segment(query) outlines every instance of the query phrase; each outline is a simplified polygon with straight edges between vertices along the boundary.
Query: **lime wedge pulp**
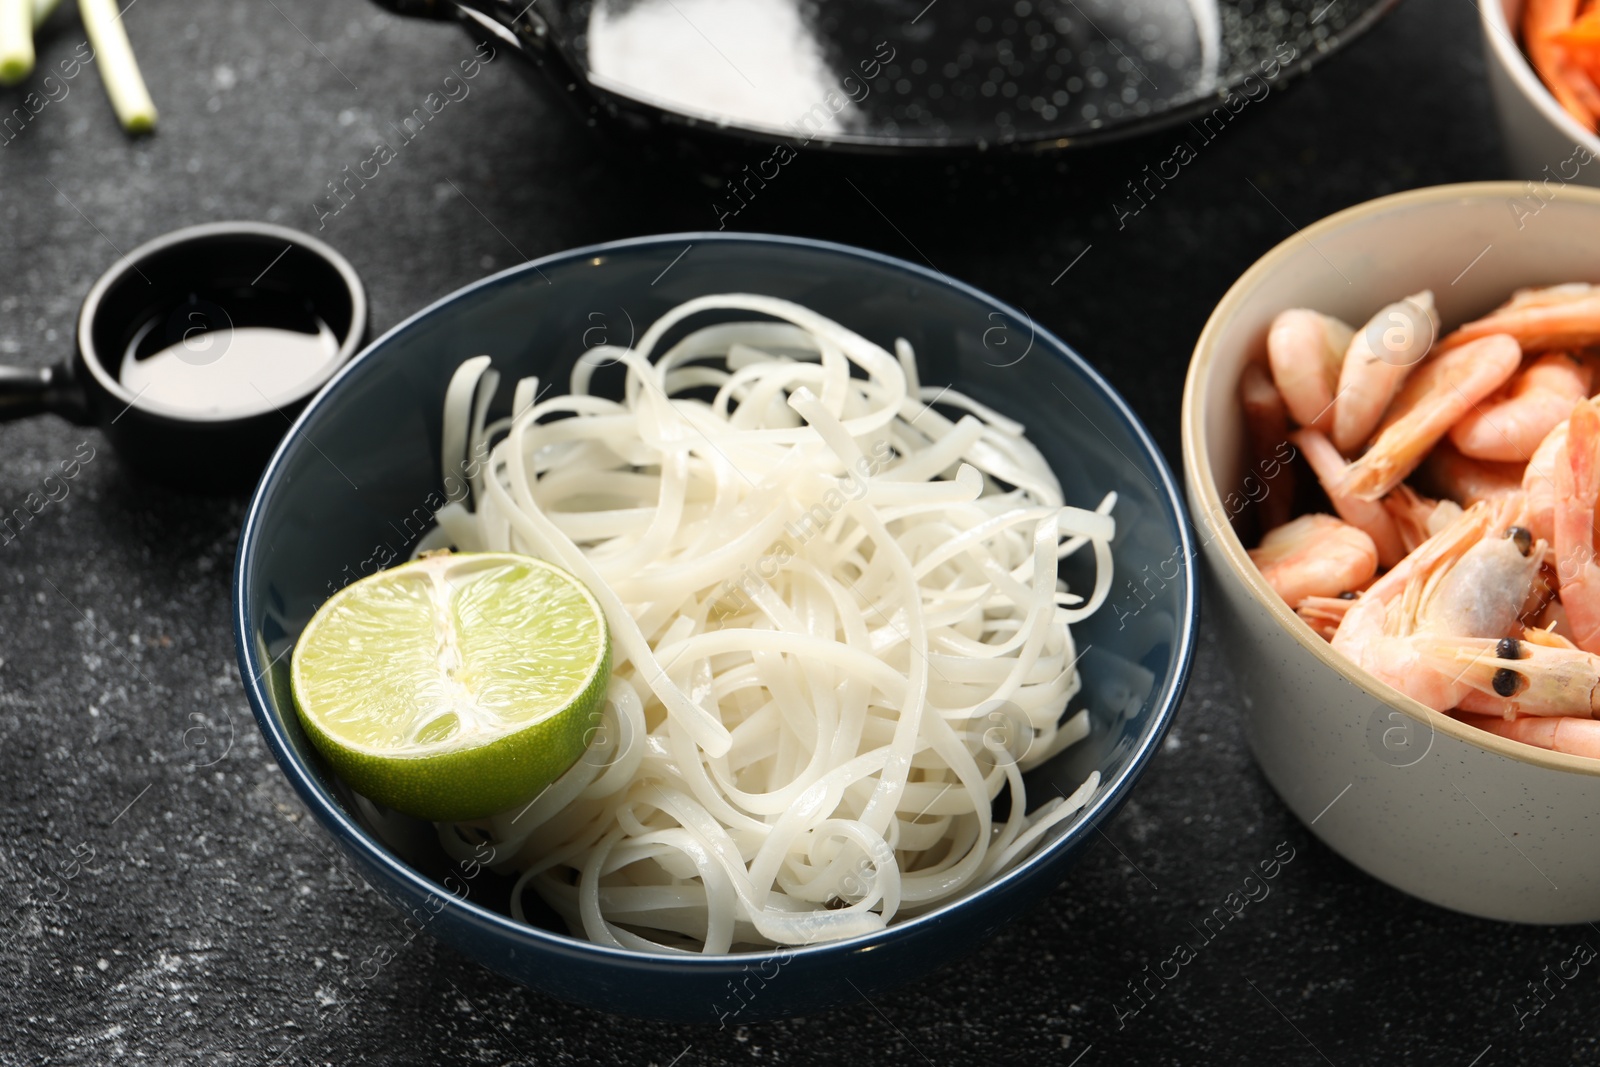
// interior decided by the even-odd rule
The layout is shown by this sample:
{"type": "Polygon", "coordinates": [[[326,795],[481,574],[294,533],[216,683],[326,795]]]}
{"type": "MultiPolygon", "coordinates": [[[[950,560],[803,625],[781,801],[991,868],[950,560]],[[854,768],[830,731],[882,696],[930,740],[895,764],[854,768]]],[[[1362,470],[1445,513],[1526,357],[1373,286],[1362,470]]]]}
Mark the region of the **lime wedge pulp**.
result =
{"type": "Polygon", "coordinates": [[[397,810],[436,821],[479,819],[532,799],[577,761],[596,722],[610,673],[610,641],[603,612],[592,593],[569,573],[541,560],[509,553],[437,554],[369,576],[341,590],[321,606],[300,636],[292,657],[292,688],[301,723],[335,772],[357,792],[397,810]]]}

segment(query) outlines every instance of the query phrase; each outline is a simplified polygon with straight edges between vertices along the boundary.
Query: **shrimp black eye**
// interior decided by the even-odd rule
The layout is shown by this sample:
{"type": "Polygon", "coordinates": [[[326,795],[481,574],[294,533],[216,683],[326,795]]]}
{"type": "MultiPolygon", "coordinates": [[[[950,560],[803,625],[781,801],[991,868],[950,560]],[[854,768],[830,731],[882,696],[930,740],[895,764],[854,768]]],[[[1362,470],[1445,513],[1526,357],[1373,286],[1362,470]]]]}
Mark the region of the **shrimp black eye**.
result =
{"type": "Polygon", "coordinates": [[[1356,600],[1358,595],[1356,592],[1347,590],[1338,594],[1338,598],[1342,600],[1351,601],[1356,600]]]}
{"type": "Polygon", "coordinates": [[[1499,640],[1496,646],[1496,657],[1502,659],[1513,660],[1522,658],[1521,642],[1517,639],[1508,637],[1499,640]]]}
{"type": "Polygon", "coordinates": [[[1516,671],[1506,668],[1500,668],[1493,676],[1492,685],[1495,692],[1500,696],[1509,698],[1517,693],[1526,683],[1526,679],[1516,671]]]}
{"type": "Polygon", "coordinates": [[[1505,537],[1512,540],[1520,554],[1526,558],[1530,555],[1533,542],[1531,530],[1521,526],[1510,526],[1505,532],[1505,537]]]}

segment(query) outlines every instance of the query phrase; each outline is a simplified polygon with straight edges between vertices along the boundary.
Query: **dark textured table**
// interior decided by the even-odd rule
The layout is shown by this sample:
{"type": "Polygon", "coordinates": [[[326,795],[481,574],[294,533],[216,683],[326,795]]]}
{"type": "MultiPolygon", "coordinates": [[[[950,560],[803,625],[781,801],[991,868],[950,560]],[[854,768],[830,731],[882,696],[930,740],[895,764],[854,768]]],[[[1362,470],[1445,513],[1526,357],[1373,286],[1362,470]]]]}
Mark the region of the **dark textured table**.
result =
{"type": "MultiPolygon", "coordinates": [[[[46,418],[0,428],[0,507],[20,507],[61,461],[94,450],[69,488],[0,553],[0,1063],[752,1063],[975,1063],[1556,1064],[1600,1061],[1600,983],[1590,967],[1533,1015],[1528,987],[1600,930],[1510,927],[1442,912],[1377,884],[1320,846],[1278,801],[1250,760],[1216,640],[1203,634],[1194,678],[1169,738],[1122,814],[1046,905],[1011,924],[978,953],[911,987],[819,1017],[725,1029],[645,1024],[570,1008],[506,982],[424,937],[409,942],[397,915],[358,879],[300,805],[263,746],[241,692],[229,629],[227,581],[244,502],[180,496],[133,479],[96,433],[46,418]],[[1147,1003],[1128,999],[1137,980],[1278,848],[1294,856],[1270,889],[1147,1003]],[[355,963],[387,947],[396,959],[371,982],[356,982],[355,963]]],[[[1211,306],[1248,263],[1299,225],[1379,194],[1432,183],[1503,176],[1472,2],[1413,0],[1348,52],[1248,108],[1133,215],[1126,183],[1173,154],[1175,132],[1080,156],[903,164],[802,154],[729,225],[838,239],[928,263],[1023,307],[1111,376],[1178,466],[1177,414],[1187,354],[1211,306]]],[[[144,0],[125,19],[163,115],[156,137],[130,142],[116,128],[92,68],[0,150],[0,359],[37,366],[67,353],[79,299],[117,252],[179,225],[226,218],[266,219],[317,231],[319,198],[473,51],[458,29],[390,18],[359,0],[208,3],[144,0]]],[[[597,149],[587,133],[517,75],[509,56],[494,62],[320,231],[366,278],[378,329],[487,272],[573,245],[655,231],[715,228],[715,186],[689,173],[597,149]]],[[[40,59],[54,65],[83,39],[72,14],[52,25],[40,59]]]]}

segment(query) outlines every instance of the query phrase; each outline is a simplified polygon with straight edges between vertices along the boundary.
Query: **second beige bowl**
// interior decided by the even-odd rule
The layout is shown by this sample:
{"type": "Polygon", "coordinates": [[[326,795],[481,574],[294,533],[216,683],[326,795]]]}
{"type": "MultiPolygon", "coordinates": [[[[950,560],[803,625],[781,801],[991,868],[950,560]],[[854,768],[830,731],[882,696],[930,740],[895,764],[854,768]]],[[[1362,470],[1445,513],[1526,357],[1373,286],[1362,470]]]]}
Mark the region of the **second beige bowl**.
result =
{"type": "Polygon", "coordinates": [[[1535,923],[1600,921],[1600,762],[1536,749],[1487,734],[1404,697],[1332,651],[1261,579],[1229,521],[1242,507],[1245,457],[1236,390],[1242,367],[1261,354],[1271,318],[1285,308],[1306,306],[1359,324],[1384,305],[1423,288],[1433,288],[1446,328],[1489,310],[1517,287],[1600,280],[1600,191],[1568,186],[1532,214],[1514,210],[1526,192],[1520,183],[1478,183],[1430,188],[1386,197],[1339,212],[1284,241],[1251,267],[1224,296],[1201,334],[1188,375],[1182,409],[1183,458],[1190,506],[1210,583],[1207,612],[1220,625],[1253,752],[1274,789],[1322,841],[1369,874],[1424,900],[1476,916],[1535,923]]]}

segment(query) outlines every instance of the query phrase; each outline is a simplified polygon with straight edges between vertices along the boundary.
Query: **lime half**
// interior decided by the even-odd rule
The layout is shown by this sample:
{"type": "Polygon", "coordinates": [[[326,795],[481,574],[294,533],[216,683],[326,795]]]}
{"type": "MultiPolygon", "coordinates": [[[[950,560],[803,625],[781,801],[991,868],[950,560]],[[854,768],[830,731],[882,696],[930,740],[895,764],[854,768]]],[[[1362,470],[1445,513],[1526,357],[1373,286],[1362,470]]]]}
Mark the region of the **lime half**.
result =
{"type": "Polygon", "coordinates": [[[292,658],[292,689],[302,724],[333,770],[358,792],[395,809],[438,822],[481,818],[531,800],[576,762],[597,719],[610,672],[610,641],[602,609],[591,592],[564,569],[510,552],[434,555],[371,575],[343,589],[323,604],[300,636],[292,658]]]}

